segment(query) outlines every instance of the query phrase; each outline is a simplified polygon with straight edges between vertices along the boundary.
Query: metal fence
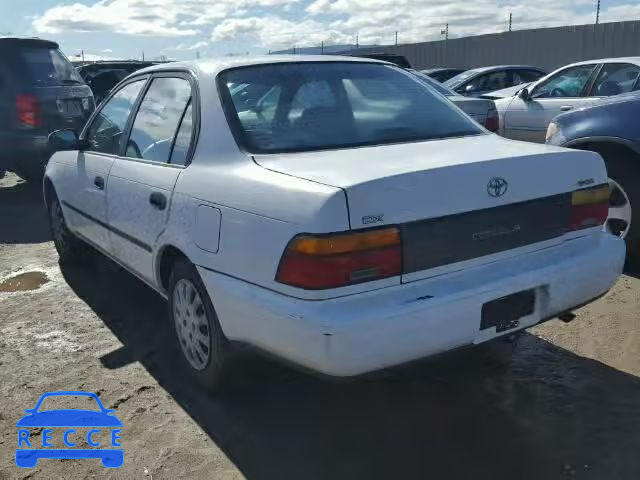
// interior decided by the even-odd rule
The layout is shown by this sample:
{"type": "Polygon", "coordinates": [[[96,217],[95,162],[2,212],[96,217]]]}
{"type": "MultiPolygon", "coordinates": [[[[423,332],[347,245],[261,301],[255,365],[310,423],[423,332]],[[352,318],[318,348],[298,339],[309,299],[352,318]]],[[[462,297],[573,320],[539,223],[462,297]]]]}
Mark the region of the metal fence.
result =
{"type": "Polygon", "coordinates": [[[538,66],[550,70],[569,63],[584,60],[609,57],[640,56],[640,21],[627,21],[590,25],[570,26],[524,30],[420,43],[357,49],[342,53],[395,53],[405,55],[416,69],[444,66],[467,68],[482,66],[505,64],[525,64],[538,66]]]}

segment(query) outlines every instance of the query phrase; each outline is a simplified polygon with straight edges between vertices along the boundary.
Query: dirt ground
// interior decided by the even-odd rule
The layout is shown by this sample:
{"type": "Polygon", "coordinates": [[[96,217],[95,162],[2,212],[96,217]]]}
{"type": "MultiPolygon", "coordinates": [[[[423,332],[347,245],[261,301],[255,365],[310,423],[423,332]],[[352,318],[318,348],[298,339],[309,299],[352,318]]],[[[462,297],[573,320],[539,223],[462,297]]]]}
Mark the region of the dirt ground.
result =
{"type": "Polygon", "coordinates": [[[5,291],[39,286],[34,291],[0,292],[0,478],[296,479],[389,479],[404,478],[457,479],[640,479],[640,279],[626,275],[606,297],[578,312],[578,318],[568,325],[556,320],[530,330],[518,343],[511,369],[497,369],[467,350],[435,361],[423,362],[352,381],[330,382],[299,373],[253,355],[242,359],[242,377],[230,392],[218,397],[202,393],[189,382],[173,348],[163,300],[144,285],[106,260],[94,258],[84,268],[59,270],[38,188],[28,186],[9,173],[0,183],[0,282],[21,273],[39,272],[5,284],[5,291]],[[126,459],[121,469],[104,469],[98,460],[41,460],[34,469],[18,469],[14,462],[17,434],[16,422],[27,408],[32,408],[42,393],[56,390],[83,390],[97,393],[107,408],[113,408],[124,425],[121,436],[126,459]]]}

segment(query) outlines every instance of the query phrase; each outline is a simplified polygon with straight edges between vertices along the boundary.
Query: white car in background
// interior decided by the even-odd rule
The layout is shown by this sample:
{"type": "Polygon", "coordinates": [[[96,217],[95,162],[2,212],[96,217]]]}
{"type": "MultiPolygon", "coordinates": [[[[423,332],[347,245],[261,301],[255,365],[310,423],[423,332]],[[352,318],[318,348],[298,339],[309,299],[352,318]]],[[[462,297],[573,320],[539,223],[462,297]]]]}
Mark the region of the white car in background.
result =
{"type": "MultiPolygon", "coordinates": [[[[604,98],[640,89],[640,57],[592,60],[571,64],[558,69],[541,79],[515,92],[513,96],[494,100],[500,119],[499,133],[507,138],[544,143],[548,125],[554,117],[569,110],[595,105],[604,98]]],[[[502,93],[500,91],[488,96],[494,98],[502,93]]]]}
{"type": "Polygon", "coordinates": [[[322,56],[269,57],[164,64],[136,72],[118,85],[89,121],[79,138],[71,131],[55,131],[50,142],[56,150],[47,167],[44,188],[56,248],[63,263],[81,260],[89,245],[113,259],[168,299],[170,319],[183,355],[195,378],[210,387],[217,385],[226,370],[233,342],[243,342],[316,371],[338,376],[357,375],[459,347],[486,342],[545,321],[602,295],[613,285],[622,270],[625,254],[624,241],[601,230],[607,211],[607,176],[598,154],[506,140],[483,129],[436,92],[397,67],[367,59],[322,56]],[[254,93],[248,96],[231,95],[237,85],[248,85],[254,93]]]}

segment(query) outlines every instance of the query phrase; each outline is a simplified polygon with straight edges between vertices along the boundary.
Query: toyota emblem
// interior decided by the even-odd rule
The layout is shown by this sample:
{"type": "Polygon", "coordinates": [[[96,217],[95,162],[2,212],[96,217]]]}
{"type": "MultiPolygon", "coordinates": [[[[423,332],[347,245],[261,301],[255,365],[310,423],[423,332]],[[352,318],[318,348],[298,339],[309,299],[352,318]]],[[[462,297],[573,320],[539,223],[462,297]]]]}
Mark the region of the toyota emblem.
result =
{"type": "Polygon", "coordinates": [[[507,192],[508,186],[508,182],[504,178],[498,177],[494,177],[489,180],[487,187],[487,192],[489,196],[497,198],[503,196],[507,192]]]}

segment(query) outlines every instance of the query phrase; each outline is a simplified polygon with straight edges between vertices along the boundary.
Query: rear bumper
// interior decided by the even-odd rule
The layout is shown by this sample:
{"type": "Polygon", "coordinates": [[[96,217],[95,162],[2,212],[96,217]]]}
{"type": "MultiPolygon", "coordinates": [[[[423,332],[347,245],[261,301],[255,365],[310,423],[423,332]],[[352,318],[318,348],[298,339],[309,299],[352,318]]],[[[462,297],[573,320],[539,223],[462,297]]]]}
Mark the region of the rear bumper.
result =
{"type": "Polygon", "coordinates": [[[285,296],[202,268],[198,269],[213,301],[223,330],[229,339],[246,342],[285,359],[322,373],[337,376],[352,376],[418,359],[468,345],[480,343],[528,327],[587,302],[603,294],[615,283],[623,268],[625,255],[624,241],[606,234],[594,233],[547,249],[436,277],[370,292],[322,301],[308,301],[285,296]],[[519,327],[499,333],[492,327],[480,330],[482,305],[489,301],[528,289],[536,289],[536,303],[534,313],[520,319],[519,327]]]}
{"type": "Polygon", "coordinates": [[[43,170],[42,166],[48,159],[50,155],[48,144],[48,135],[41,132],[0,132],[0,169],[14,170],[19,173],[35,173],[43,170]]]}

